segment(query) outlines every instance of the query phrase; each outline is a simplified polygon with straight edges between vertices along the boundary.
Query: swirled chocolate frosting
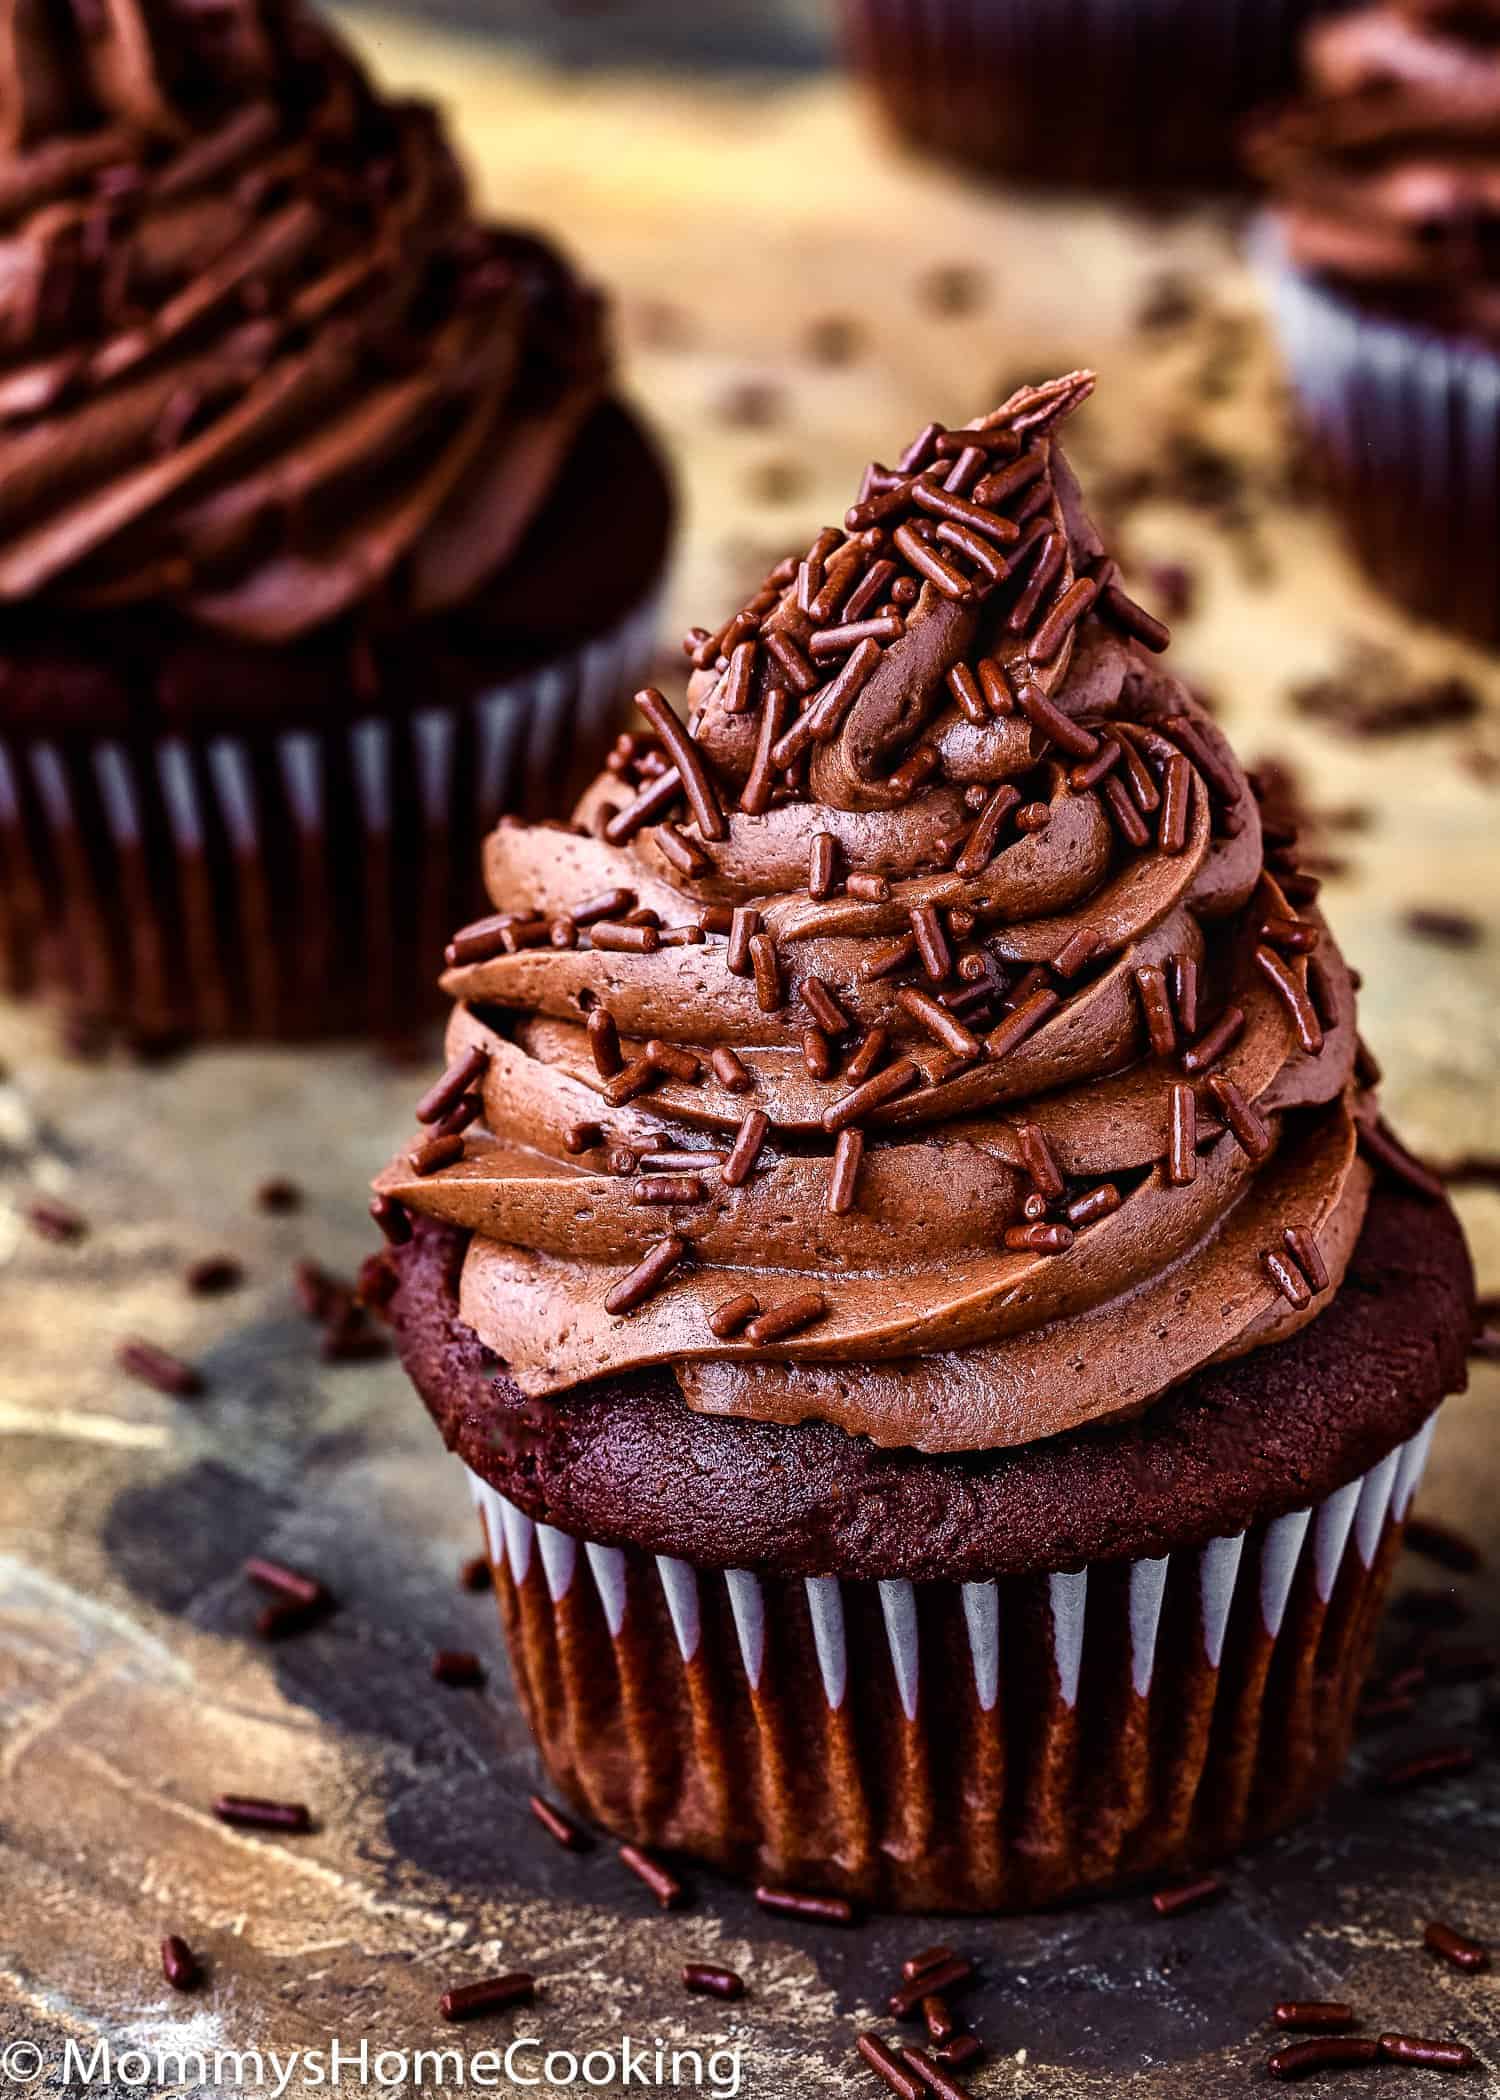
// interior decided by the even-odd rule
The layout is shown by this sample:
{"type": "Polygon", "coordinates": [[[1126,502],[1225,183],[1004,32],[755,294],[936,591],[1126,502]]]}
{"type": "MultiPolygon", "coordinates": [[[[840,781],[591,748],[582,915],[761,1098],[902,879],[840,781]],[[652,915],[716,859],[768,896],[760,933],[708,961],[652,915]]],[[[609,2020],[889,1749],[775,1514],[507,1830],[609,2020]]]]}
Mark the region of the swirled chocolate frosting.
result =
{"type": "Polygon", "coordinates": [[[0,10],[0,601],[68,607],[165,606],[240,640],[285,643],[358,607],[420,616],[462,602],[517,546],[602,389],[606,365],[597,302],[537,240],[473,222],[462,177],[430,107],[378,98],[348,50],[290,0],[13,0],[0,10]]]}
{"type": "Polygon", "coordinates": [[[693,1409],[787,1422],[820,1417],[882,1443],[938,1452],[1012,1445],[1141,1408],[1199,1366],[1283,1337],[1330,1302],[1359,1231],[1371,1172],[1358,1146],[1385,1147],[1357,1051],[1351,985],[1289,831],[1267,832],[1251,787],[1212,720],[1159,659],[1167,632],[1121,589],[1054,435],[1094,383],[1077,374],[1019,394],[975,426],[925,429],[892,468],[872,464],[855,506],[717,632],[694,631],[686,726],[654,691],[639,696],[651,733],[627,736],[567,827],[503,823],[486,846],[494,917],[459,931],[448,951],[451,1068],[418,1110],[426,1131],[379,1179],[376,1212],[397,1232],[409,1208],[469,1229],[460,1311],[529,1395],[559,1395],[607,1371],[667,1364],[693,1409]]]}
{"type": "Polygon", "coordinates": [[[1495,0],[1387,0],[1314,24],[1304,42],[1305,88],[1300,100],[1254,125],[1247,140],[1251,164],[1273,192],[1276,215],[1293,263],[1448,328],[1494,337],[1500,333],[1500,4],[1495,0]]]}

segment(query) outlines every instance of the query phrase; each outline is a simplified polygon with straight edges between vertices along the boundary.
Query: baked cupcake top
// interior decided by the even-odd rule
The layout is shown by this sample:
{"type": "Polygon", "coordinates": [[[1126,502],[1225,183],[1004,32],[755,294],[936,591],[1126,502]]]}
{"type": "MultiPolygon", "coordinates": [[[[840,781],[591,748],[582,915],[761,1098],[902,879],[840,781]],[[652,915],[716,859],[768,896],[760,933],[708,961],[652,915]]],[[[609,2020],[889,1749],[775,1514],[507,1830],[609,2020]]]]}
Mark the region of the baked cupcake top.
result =
{"type": "Polygon", "coordinates": [[[0,26],[0,600],[67,607],[169,606],[210,629],[259,644],[288,642],[357,607],[384,604],[417,615],[456,605],[516,548],[603,389],[607,363],[598,304],[551,251],[528,235],[477,225],[436,115],[427,105],[378,97],[349,51],[291,0],[78,1],[69,7],[12,6],[0,26]]]}
{"type": "Polygon", "coordinates": [[[667,1365],[694,1410],[785,1423],[818,1418],[882,1444],[938,1452],[1005,1448],[1141,1409],[1199,1367],[1287,1336],[1329,1304],[1359,1233],[1371,1176],[1361,1150],[1388,1151],[1357,1042],[1352,985],[1288,833],[1266,833],[1248,779],[1200,703],[1159,662],[1167,632],[1126,595],[1082,504],[1055,433],[1094,385],[1084,372],[1030,390],[962,431],[929,426],[891,467],[870,466],[855,506],[717,632],[693,632],[686,727],[655,691],[639,696],[653,733],[627,736],[567,827],[502,823],[485,849],[494,916],[459,932],[447,951],[451,1068],[418,1111],[429,1132],[379,1177],[377,1198],[468,1229],[459,1310],[527,1395],[552,1395],[634,1366],[667,1365]]]}
{"type": "Polygon", "coordinates": [[[1389,0],[1313,24],[1303,41],[1305,87],[1301,99],[1252,126],[1247,143],[1251,166],[1273,191],[1275,210],[1292,262],[1444,327],[1494,337],[1500,333],[1500,0],[1389,0]]]}

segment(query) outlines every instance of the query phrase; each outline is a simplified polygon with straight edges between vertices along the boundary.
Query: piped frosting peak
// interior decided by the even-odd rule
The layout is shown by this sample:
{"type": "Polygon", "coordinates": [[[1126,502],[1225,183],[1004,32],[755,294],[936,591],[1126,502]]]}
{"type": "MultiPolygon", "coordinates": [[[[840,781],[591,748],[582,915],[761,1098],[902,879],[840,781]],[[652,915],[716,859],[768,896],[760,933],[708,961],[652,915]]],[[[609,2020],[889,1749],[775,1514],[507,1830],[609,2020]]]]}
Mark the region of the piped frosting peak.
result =
{"type": "Polygon", "coordinates": [[[685,723],[655,690],[567,827],[502,823],[486,847],[493,916],[458,932],[448,950],[451,1070],[422,1110],[427,1134],[380,1177],[380,1214],[397,1228],[410,1208],[469,1230],[460,1309],[527,1393],[560,1394],[607,1374],[670,1365],[692,1408],[786,1422],[819,1416],[880,1442],[942,1452],[1022,1443],[1142,1407],[1202,1364],[1286,1335],[1328,1301],[1359,1232],[1370,1174],[1356,1142],[1375,1117],[1356,1043],[1352,988],[1289,834],[1265,834],[1253,788],[1203,707],[1160,663],[1167,630],[1128,596],[1087,515],[1055,434],[1094,383],[1074,373],[958,431],[929,425],[890,468],[872,465],[842,527],[825,530],[718,630],[693,630],[685,723]]]}

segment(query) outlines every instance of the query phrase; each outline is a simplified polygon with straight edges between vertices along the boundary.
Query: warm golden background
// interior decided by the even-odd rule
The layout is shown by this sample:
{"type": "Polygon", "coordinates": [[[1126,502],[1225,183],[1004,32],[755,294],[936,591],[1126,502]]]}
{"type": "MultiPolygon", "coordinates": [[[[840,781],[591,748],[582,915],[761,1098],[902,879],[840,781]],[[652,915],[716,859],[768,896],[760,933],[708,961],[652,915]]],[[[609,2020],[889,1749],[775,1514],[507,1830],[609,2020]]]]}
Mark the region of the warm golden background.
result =
{"type": "MultiPolygon", "coordinates": [[[[558,2040],[743,2037],[755,2100],[874,2091],[849,2052],[914,1928],[882,1926],[848,1938],[776,1927],[703,1876],[695,1911],[663,1922],[605,1851],[579,1866],[533,1834],[520,1805],[531,1767],[486,1601],[458,1594],[453,1570],[472,1544],[460,1484],[395,1367],[325,1367],[292,1302],[290,1264],[304,1254],[347,1273],[370,1244],[360,1189],[403,1131],[421,1077],[369,1051],[196,1053],[164,1067],[66,1062],[40,1014],[0,1010],[0,2040],[92,2035],[283,2047],[365,2035],[391,2049],[435,2044],[438,1991],[501,1966],[534,1965],[548,1982],[531,2030],[558,2040]],[[316,1566],[345,1602],[324,1631],[273,1649],[256,1643],[240,1563],[253,1550],[316,1566]],[[222,1788],[309,1800],[322,1827],[300,1844],[250,1841],[215,1826],[205,1805],[222,1788]],[[120,1379],[113,1346],[142,1331],[204,1365],[210,1394],[188,1407],[120,1379]],[[753,2000],[729,2010],[683,1997],[675,1975],[684,1957],[727,1959],[751,1976],[753,2000]],[[159,1983],[154,1943],[171,1928],[208,1953],[210,1988],[178,2000],[159,1983]],[[490,1694],[438,1692],[425,1673],[436,1645],[480,1648],[493,1668],[490,1694]],[[89,1239],[60,1249],[26,1231],[22,1206],[50,1191],[89,1215],[89,1239]],[[224,1248],[246,1263],[247,1287],[218,1301],[186,1295],[183,1263],[224,1248]],[[310,1192],[296,1216],[257,1211],[254,1188],[281,1172],[310,1192]]],[[[1211,695],[1243,753],[1286,765],[1328,870],[1326,904],[1365,982],[1365,1032],[1388,1071],[1387,1108],[1414,1146],[1445,1162],[1500,1150],[1500,665],[1413,627],[1366,592],[1298,483],[1269,346],[1229,212],[1163,217],[982,193],[892,151],[836,76],[554,70],[498,44],[361,9],[348,17],[380,74],[448,102],[486,202],[501,215],[557,229],[615,294],[626,381],[667,441],[684,491],[683,538],[664,623],[663,675],[677,677],[679,629],[722,618],[771,560],[841,513],[869,453],[890,454],[931,414],[962,421],[1027,379],[1088,362],[1101,378],[1071,449],[1144,599],[1161,604],[1164,566],[1190,572],[1192,611],[1174,619],[1180,666],[1211,695]],[[1423,732],[1354,737],[1294,697],[1365,654],[1369,701],[1460,678],[1467,717],[1423,732]],[[1431,911],[1461,915],[1445,941],[1412,924],[1431,911]]],[[[1066,1916],[956,1929],[987,1963],[980,2017],[996,2053],[972,2083],[984,2100],[1240,2094],[1266,2050],[1265,2013],[1279,1995],[1348,1995],[1380,2023],[1461,2035],[1500,2064],[1499,1984],[1440,1973],[1417,1946],[1422,1919],[1445,1913],[1500,1941],[1500,1745],[1491,1689],[1438,1694],[1412,1740],[1459,1737],[1489,1750],[1474,1783],[1384,1803],[1361,1780],[1402,1738],[1374,1738],[1324,1822],[1234,1869],[1230,1901],[1174,1926],[1150,1920],[1138,1898],[1066,1916]]],[[[1477,1363],[1472,1392],[1446,1411],[1421,1506],[1499,1547],[1495,1369],[1477,1363]]],[[[1455,1188],[1486,1289],[1500,1291],[1500,1185],[1479,1176],[1455,1188]]],[[[1479,1605],[1473,1639],[1500,1632],[1494,1573],[1459,1586],[1479,1605]]]]}

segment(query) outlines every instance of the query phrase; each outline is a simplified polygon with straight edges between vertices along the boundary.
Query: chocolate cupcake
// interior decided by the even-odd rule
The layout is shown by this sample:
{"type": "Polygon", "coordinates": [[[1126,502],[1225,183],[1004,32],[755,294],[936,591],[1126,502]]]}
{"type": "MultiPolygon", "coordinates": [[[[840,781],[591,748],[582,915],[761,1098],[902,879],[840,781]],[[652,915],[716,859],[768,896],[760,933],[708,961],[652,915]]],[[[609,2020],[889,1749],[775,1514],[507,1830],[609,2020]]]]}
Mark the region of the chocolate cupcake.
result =
{"type": "Polygon", "coordinates": [[[1490,644],[1500,640],[1500,57],[1500,6],[1490,0],[1391,0],[1322,24],[1306,38],[1304,97],[1252,129],[1250,161],[1273,195],[1256,242],[1313,455],[1360,561],[1374,580],[1414,613],[1490,644]]]}
{"type": "Polygon", "coordinates": [[[492,915],[449,946],[450,1068],[418,1109],[423,1131],[377,1181],[401,1355],[479,1502],[520,1695],[551,1774],[577,1806],[619,1833],[754,1875],[903,1907],[1025,1907],[1213,1858],[1306,1812],[1338,1773],[1381,1600],[1442,1396],[1463,1383],[1473,1287],[1460,1232],[1438,1189],[1383,1127],[1349,979],[1292,842],[1263,832],[1254,793],[1217,728],[1159,658],[1167,632],[1121,589],[1054,436],[1093,381],[1075,373],[956,432],[929,426],[891,469],[872,465],[854,508],[720,630],[694,633],[686,728],[654,691],[639,696],[652,726],[583,797],[572,831],[501,824],[485,849],[492,915]]]}
{"type": "Polygon", "coordinates": [[[954,0],[843,0],[846,47],[886,120],[898,133],[929,152],[997,176],[1039,183],[1142,190],[1231,185],[1236,181],[1235,120],[1293,82],[1297,33],[1329,0],[1119,0],[954,0]]]}
{"type": "Polygon", "coordinates": [[[555,808],[572,765],[602,760],[616,702],[641,675],[670,516],[664,474],[645,436],[614,397],[601,301],[535,236],[479,223],[433,110],[379,98],[344,45],[290,0],[155,8],[124,0],[113,7],[15,11],[0,48],[0,986],[45,991],[141,1034],[296,1034],[404,1027],[430,987],[445,932],[473,904],[480,839],[502,810],[555,808]]]}

